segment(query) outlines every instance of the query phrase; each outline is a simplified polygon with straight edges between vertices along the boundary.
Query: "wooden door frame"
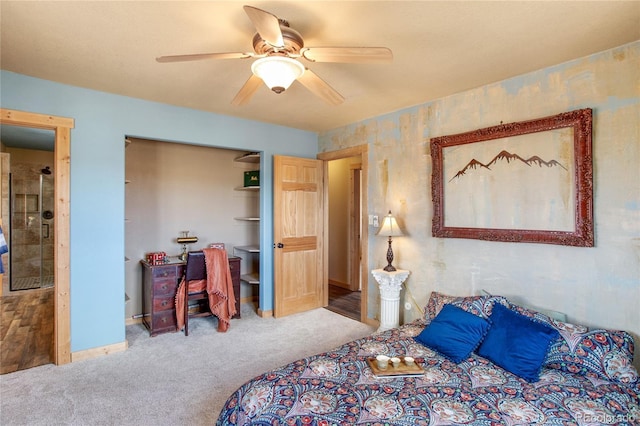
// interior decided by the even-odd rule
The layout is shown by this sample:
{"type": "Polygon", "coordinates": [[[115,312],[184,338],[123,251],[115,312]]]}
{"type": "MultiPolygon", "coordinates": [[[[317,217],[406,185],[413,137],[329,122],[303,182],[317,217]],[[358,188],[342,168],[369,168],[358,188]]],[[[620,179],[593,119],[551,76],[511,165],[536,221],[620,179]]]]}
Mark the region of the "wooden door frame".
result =
{"type": "Polygon", "coordinates": [[[361,163],[350,164],[349,169],[349,192],[348,205],[349,223],[348,236],[349,240],[348,249],[348,259],[347,266],[350,290],[355,291],[362,291],[362,278],[360,274],[360,265],[362,256],[361,247],[361,221],[357,219],[361,217],[360,211],[362,207],[361,197],[362,187],[360,182],[362,173],[361,168],[361,163]],[[359,244],[352,244],[355,240],[359,244]]]}
{"type": "Polygon", "coordinates": [[[49,130],[53,130],[55,134],[54,156],[55,160],[54,177],[55,208],[54,225],[54,260],[55,264],[54,275],[54,364],[59,365],[71,363],[70,334],[70,220],[70,137],[71,129],[75,126],[74,119],[0,108],[0,123],[10,125],[49,130]]]}
{"type": "MultiPolygon", "coordinates": [[[[358,145],[358,146],[327,152],[317,154],[317,159],[322,160],[324,165],[325,176],[328,176],[328,162],[334,160],[353,157],[360,157],[361,171],[361,209],[360,213],[361,217],[361,230],[360,249],[362,254],[360,275],[363,284],[361,294],[361,314],[360,321],[370,325],[377,325],[377,321],[373,319],[368,318],[368,252],[367,248],[368,240],[368,194],[367,190],[368,186],[368,145],[358,145]]],[[[328,243],[328,209],[325,209],[324,220],[324,243],[325,275],[328,276],[328,243]]],[[[329,197],[328,184],[324,184],[324,204],[328,205],[329,197]]]]}

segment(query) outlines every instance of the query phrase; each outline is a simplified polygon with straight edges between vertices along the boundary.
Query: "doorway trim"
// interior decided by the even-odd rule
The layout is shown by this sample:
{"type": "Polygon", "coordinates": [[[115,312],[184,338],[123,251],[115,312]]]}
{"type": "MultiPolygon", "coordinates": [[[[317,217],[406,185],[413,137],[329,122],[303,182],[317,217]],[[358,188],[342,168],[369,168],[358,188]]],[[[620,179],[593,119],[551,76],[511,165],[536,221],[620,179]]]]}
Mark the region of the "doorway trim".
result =
{"type": "Polygon", "coordinates": [[[349,280],[350,290],[355,291],[362,291],[363,283],[363,276],[361,276],[360,267],[362,261],[361,240],[362,225],[360,220],[362,205],[362,187],[361,183],[362,167],[360,163],[355,164],[351,164],[349,168],[349,195],[348,199],[349,225],[348,231],[349,239],[348,253],[349,258],[347,267],[349,280]],[[355,240],[359,243],[356,245],[352,244],[355,240]]]}
{"type": "Polygon", "coordinates": [[[54,156],[55,160],[54,181],[55,204],[54,229],[54,259],[55,263],[54,276],[54,364],[59,365],[71,363],[70,334],[70,207],[70,137],[71,129],[75,126],[74,119],[21,111],[0,108],[0,123],[10,125],[49,130],[53,130],[55,134],[54,156]]]}
{"type": "MultiPolygon", "coordinates": [[[[317,159],[322,160],[324,165],[325,177],[328,177],[328,162],[334,160],[353,157],[360,157],[361,171],[361,195],[362,199],[360,215],[362,232],[360,241],[361,265],[360,275],[363,284],[361,294],[361,314],[360,321],[370,325],[377,325],[377,321],[368,317],[368,252],[367,248],[368,242],[368,194],[367,190],[368,186],[368,145],[359,145],[353,147],[327,152],[317,154],[317,159]]],[[[325,209],[324,218],[324,233],[323,238],[325,242],[324,247],[325,253],[323,258],[328,259],[328,224],[328,209],[325,209]]],[[[329,198],[328,185],[324,184],[324,204],[328,205],[329,198]]],[[[328,266],[325,261],[325,270],[328,274],[328,266]]],[[[329,285],[325,281],[325,286],[329,285]]],[[[328,288],[325,293],[328,294],[328,288]]]]}

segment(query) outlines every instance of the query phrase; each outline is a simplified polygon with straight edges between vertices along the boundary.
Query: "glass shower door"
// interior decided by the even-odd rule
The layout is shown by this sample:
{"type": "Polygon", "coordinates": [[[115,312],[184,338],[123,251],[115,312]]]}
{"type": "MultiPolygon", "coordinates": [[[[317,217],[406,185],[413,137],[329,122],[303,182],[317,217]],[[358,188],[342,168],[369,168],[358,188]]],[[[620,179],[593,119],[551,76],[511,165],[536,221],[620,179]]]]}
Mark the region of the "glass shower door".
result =
{"type": "Polygon", "coordinates": [[[53,216],[54,194],[53,176],[48,167],[40,170],[29,167],[17,167],[10,175],[11,209],[10,269],[10,291],[32,289],[50,286],[54,284],[53,273],[53,216]]]}
{"type": "Polygon", "coordinates": [[[40,279],[41,287],[49,287],[54,285],[54,236],[53,232],[54,220],[54,177],[51,173],[48,166],[42,170],[49,171],[49,174],[43,173],[40,175],[41,183],[41,191],[40,189],[41,201],[40,215],[41,223],[40,243],[41,253],[41,257],[40,279]]]}

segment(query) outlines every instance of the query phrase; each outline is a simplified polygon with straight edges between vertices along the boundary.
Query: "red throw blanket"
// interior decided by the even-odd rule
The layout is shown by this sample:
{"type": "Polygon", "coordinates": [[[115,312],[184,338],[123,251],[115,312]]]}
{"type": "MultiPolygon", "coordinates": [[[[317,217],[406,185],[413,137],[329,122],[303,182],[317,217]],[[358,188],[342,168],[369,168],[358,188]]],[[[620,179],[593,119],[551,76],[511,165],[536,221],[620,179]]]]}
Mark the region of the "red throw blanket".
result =
{"type": "MultiPolygon", "coordinates": [[[[206,289],[209,301],[209,307],[211,311],[218,319],[218,332],[226,332],[229,327],[231,317],[237,313],[235,303],[235,298],[228,260],[227,253],[224,249],[210,248],[203,249],[207,274],[207,280],[193,280],[189,281],[189,292],[198,292],[206,289]]],[[[184,277],[177,289],[176,298],[176,312],[178,331],[184,327],[184,311],[185,307],[184,286],[184,277]]]]}

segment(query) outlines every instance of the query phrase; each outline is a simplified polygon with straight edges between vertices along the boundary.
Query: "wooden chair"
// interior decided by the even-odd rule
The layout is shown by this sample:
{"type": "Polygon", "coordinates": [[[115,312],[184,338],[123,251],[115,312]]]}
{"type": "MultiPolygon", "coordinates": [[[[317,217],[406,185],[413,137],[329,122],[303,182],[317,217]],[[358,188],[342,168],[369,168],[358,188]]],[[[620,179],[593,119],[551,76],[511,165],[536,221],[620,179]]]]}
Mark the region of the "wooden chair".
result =
{"type": "Polygon", "coordinates": [[[188,336],[189,318],[196,317],[203,317],[213,315],[209,308],[208,296],[206,288],[201,291],[190,291],[188,283],[192,280],[206,280],[207,277],[205,261],[205,257],[203,251],[188,251],[185,272],[185,281],[184,290],[185,294],[184,325],[185,336],[188,336]],[[195,302],[199,305],[206,305],[205,311],[200,310],[190,314],[189,311],[189,302],[195,302]]]}

